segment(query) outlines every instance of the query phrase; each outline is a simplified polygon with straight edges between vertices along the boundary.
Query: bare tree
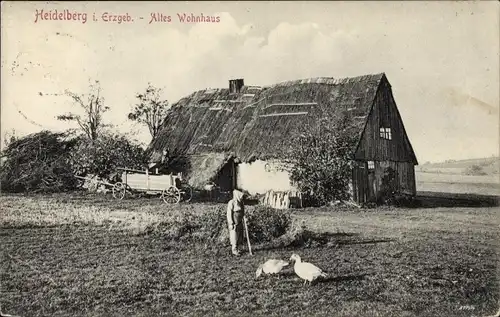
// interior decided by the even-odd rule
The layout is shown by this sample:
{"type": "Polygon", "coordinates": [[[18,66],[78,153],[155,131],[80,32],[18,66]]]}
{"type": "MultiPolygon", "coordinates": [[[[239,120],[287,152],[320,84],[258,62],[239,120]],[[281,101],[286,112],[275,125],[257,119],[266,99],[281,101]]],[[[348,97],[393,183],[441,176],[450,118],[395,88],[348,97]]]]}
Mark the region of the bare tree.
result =
{"type": "Polygon", "coordinates": [[[139,101],[128,115],[128,119],[146,125],[149,130],[150,134],[154,139],[157,135],[160,129],[162,123],[168,113],[170,108],[167,100],[161,100],[162,89],[156,88],[149,84],[144,94],[137,94],[136,97],[139,101]]]}
{"type": "Polygon", "coordinates": [[[57,116],[57,120],[68,121],[75,121],[86,135],[94,142],[98,137],[98,134],[101,128],[105,126],[102,121],[102,117],[105,112],[109,110],[109,107],[104,105],[104,99],[101,94],[101,89],[99,81],[96,81],[90,84],[88,93],[80,95],[68,90],[65,91],[65,95],[71,97],[75,104],[84,110],[84,114],[80,115],[72,112],[57,116]]]}

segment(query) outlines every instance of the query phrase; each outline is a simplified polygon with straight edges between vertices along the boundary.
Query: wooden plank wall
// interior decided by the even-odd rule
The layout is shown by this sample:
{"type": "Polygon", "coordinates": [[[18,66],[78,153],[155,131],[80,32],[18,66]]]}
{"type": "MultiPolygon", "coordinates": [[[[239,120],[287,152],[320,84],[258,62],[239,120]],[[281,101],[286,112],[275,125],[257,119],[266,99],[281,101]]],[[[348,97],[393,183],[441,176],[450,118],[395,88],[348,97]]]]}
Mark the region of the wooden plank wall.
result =
{"type": "Polygon", "coordinates": [[[380,190],[382,185],[382,178],[386,169],[386,168],[390,167],[395,170],[397,177],[398,190],[404,193],[415,195],[416,193],[416,189],[414,167],[413,163],[407,162],[380,161],[375,161],[375,174],[377,181],[375,185],[377,194],[380,190]]]}
{"type": "Polygon", "coordinates": [[[398,179],[398,188],[401,192],[416,195],[415,173],[414,166],[417,162],[409,140],[404,128],[403,122],[396,105],[389,82],[384,78],[381,82],[369,117],[355,157],[357,164],[353,171],[354,200],[361,203],[367,201],[374,200],[380,191],[385,168],[391,167],[396,171],[398,179]],[[380,127],[391,127],[392,140],[388,140],[380,137],[380,127]],[[375,167],[374,171],[368,171],[366,161],[375,161],[375,167]],[[374,177],[367,177],[370,175],[374,175],[374,177]],[[364,169],[359,167],[364,165],[364,169]]]}
{"type": "Polygon", "coordinates": [[[409,162],[375,161],[375,168],[372,172],[368,171],[366,162],[356,161],[352,171],[353,200],[359,203],[362,203],[374,200],[381,189],[383,176],[386,168],[390,167],[394,169],[397,175],[398,191],[412,195],[416,195],[416,187],[414,167],[413,163],[409,162]],[[370,183],[368,174],[373,172],[375,181],[374,183],[370,183]],[[370,190],[370,186],[374,187],[374,190],[370,190]]]}
{"type": "Polygon", "coordinates": [[[390,161],[394,161],[407,162],[414,161],[413,151],[409,143],[409,140],[404,129],[403,122],[400,116],[395,103],[390,85],[386,80],[382,80],[377,94],[374,101],[374,105],[367,122],[366,128],[359,145],[358,150],[355,155],[355,160],[390,161]],[[380,127],[389,126],[391,127],[392,140],[388,140],[380,137],[380,127]]]}

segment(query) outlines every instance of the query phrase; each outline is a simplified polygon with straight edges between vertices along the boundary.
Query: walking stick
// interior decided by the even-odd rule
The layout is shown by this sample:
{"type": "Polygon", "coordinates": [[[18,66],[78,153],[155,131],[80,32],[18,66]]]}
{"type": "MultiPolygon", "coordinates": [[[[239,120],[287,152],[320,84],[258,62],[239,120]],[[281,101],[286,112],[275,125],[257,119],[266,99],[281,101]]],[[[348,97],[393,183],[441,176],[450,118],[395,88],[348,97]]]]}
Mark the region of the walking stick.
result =
{"type": "Polygon", "coordinates": [[[248,231],[248,225],[247,227],[246,217],[243,217],[243,219],[245,230],[246,236],[249,252],[250,255],[253,255],[252,252],[249,236],[248,231]]]}

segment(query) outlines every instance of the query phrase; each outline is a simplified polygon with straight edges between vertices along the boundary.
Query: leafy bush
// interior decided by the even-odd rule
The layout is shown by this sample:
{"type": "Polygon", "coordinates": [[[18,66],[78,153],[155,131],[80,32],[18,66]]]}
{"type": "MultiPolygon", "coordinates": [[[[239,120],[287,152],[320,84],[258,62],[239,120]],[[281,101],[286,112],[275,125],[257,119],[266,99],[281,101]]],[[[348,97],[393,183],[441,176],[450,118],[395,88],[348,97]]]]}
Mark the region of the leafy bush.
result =
{"type": "Polygon", "coordinates": [[[69,163],[74,173],[81,176],[90,175],[96,175],[102,178],[107,178],[112,174],[116,172],[117,167],[125,167],[139,169],[143,169],[147,162],[147,158],[144,150],[138,145],[134,144],[123,135],[109,133],[100,136],[97,140],[93,141],[87,138],[81,141],[75,149],[71,153],[69,157],[69,163]]]}
{"type": "Polygon", "coordinates": [[[68,133],[55,133],[48,131],[42,131],[40,132],[19,138],[8,144],[7,148],[2,152],[2,156],[5,160],[0,168],[0,180],[3,191],[12,192],[52,192],[68,190],[74,188],[76,181],[71,170],[71,166],[67,162],[70,151],[75,147],[79,140],[68,133]]]}
{"type": "Polygon", "coordinates": [[[7,148],[2,153],[3,164],[0,168],[0,179],[3,190],[9,192],[26,192],[30,191],[39,192],[55,192],[75,189],[78,180],[73,175],[84,176],[89,174],[96,175],[102,178],[106,178],[116,171],[116,167],[125,167],[141,169],[147,164],[147,158],[144,150],[138,145],[132,143],[124,136],[110,133],[101,135],[98,139],[93,141],[85,137],[77,137],[72,133],[68,132],[62,133],[55,133],[48,131],[44,131],[19,138],[8,144],[7,148]]]}
{"type": "Polygon", "coordinates": [[[287,160],[290,166],[290,177],[293,183],[303,192],[309,194],[311,205],[324,205],[332,201],[349,199],[349,185],[351,174],[351,166],[352,152],[356,141],[352,123],[348,116],[335,118],[325,117],[315,124],[313,128],[309,127],[302,129],[291,138],[289,143],[285,148],[287,160]]]}
{"type": "Polygon", "coordinates": [[[285,234],[290,228],[292,220],[290,212],[286,210],[274,209],[269,207],[255,206],[255,208],[249,209],[247,213],[248,227],[250,240],[257,243],[268,242],[285,234]]]}

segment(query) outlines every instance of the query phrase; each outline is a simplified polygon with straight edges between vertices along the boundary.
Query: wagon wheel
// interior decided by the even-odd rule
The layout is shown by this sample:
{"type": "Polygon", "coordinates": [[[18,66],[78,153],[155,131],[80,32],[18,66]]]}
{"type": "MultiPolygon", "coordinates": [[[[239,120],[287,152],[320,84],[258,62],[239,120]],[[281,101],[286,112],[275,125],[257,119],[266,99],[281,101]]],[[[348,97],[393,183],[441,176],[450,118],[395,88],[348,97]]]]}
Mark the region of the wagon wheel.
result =
{"type": "Polygon", "coordinates": [[[116,183],[115,183],[112,189],[112,193],[113,197],[120,200],[124,198],[127,190],[127,186],[124,184],[120,182],[116,183]]]}
{"type": "Polygon", "coordinates": [[[182,195],[183,201],[188,202],[190,202],[192,198],[193,194],[193,190],[191,186],[187,185],[183,185],[182,190],[182,195]]]}
{"type": "Polygon", "coordinates": [[[181,195],[181,191],[176,187],[175,186],[171,186],[171,187],[167,189],[162,191],[162,193],[161,197],[165,203],[170,204],[176,204],[180,202],[181,195]]]}

